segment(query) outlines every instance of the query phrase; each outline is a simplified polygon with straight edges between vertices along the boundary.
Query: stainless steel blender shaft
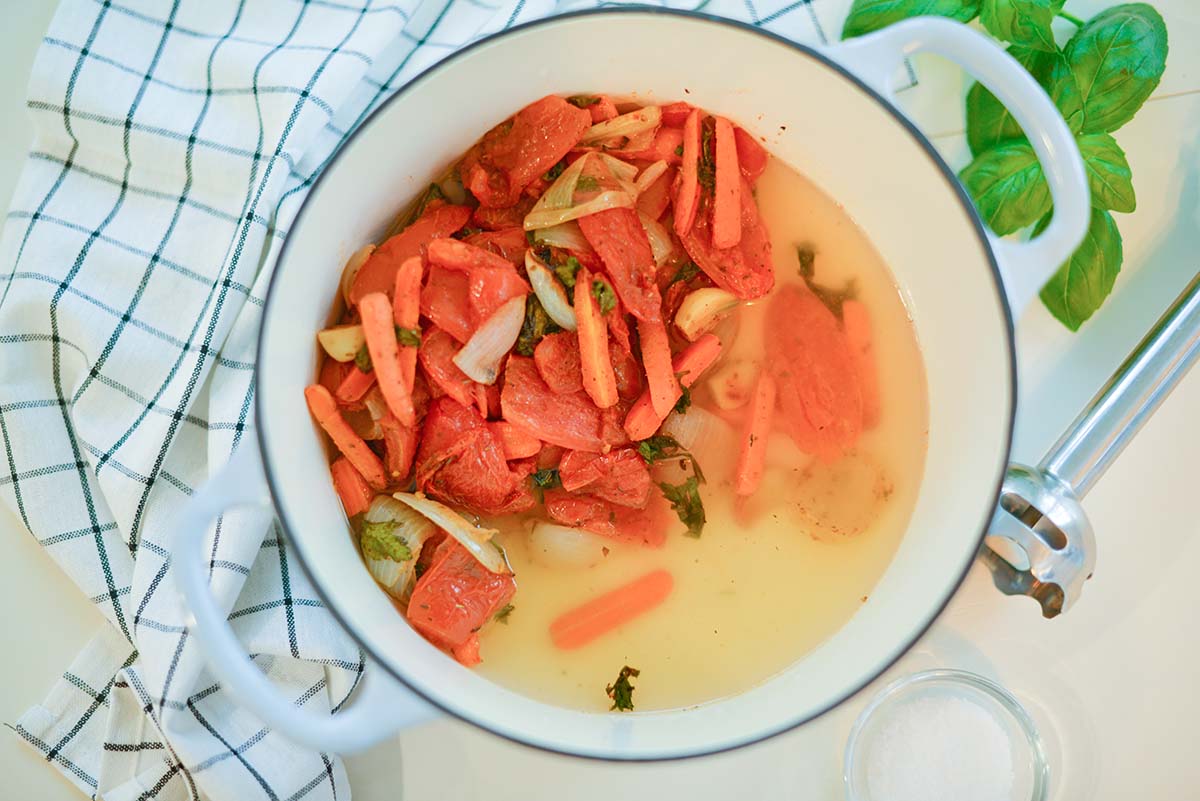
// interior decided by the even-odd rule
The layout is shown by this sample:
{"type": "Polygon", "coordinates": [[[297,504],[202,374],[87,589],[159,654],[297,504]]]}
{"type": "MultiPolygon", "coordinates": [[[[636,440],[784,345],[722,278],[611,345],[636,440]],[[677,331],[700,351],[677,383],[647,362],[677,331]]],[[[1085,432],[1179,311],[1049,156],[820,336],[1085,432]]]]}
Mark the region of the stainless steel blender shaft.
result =
{"type": "Polygon", "coordinates": [[[1029,595],[1040,602],[1044,617],[1055,617],[1078,599],[1084,582],[1091,576],[1096,553],[1093,531],[1079,500],[1088,492],[1200,356],[1200,274],[1196,276],[1035,468],[1011,463],[981,556],[991,571],[996,586],[1006,593],[1029,595]]]}

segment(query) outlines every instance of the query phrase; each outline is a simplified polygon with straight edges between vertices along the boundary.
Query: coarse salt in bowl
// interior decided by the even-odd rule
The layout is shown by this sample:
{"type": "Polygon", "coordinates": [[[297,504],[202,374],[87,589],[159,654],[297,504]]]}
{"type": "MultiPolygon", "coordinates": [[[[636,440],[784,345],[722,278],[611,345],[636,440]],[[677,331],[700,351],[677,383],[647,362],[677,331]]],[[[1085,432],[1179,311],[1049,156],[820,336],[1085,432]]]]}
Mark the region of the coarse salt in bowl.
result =
{"type": "Polygon", "coordinates": [[[846,746],[844,774],[848,801],[1044,801],[1048,794],[1049,773],[1042,742],[1028,713],[1008,691],[982,676],[955,670],[932,670],[911,675],[893,682],[871,701],[855,721],[846,746]]]}

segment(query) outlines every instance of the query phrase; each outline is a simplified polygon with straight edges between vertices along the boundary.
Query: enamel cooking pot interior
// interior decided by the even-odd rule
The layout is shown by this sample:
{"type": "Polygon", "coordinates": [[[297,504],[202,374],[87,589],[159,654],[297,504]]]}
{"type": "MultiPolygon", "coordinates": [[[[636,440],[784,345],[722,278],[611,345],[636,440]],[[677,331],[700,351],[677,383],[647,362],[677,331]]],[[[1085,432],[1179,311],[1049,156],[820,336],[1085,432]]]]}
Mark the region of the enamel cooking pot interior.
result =
{"type": "MultiPolygon", "coordinates": [[[[570,754],[628,760],[671,758],[715,752],[763,739],[820,715],[869,683],[916,641],[947,603],[976,555],[1008,458],[1016,387],[1009,303],[1021,304],[1081,237],[1087,197],[1077,153],[1047,98],[989,39],[944,20],[915,20],[846,46],[816,51],[729,21],[643,9],[562,16],[512,30],[465,49],[400,90],[356,132],[316,184],[292,228],[273,277],[263,318],[257,373],[258,442],[272,503],[296,552],[325,603],[377,666],[363,697],[331,719],[303,721],[270,699],[243,655],[230,657],[231,634],[203,597],[199,578],[180,578],[213,670],[251,709],[303,742],[330,750],[352,750],[379,738],[433,706],[516,741],[570,754]],[[588,713],[547,705],[514,693],[458,665],[415,633],[371,579],[356,550],[328,474],[324,440],[310,419],[302,394],[316,372],[315,332],[325,325],[346,257],[363,243],[379,239],[395,212],[496,122],[545,95],[600,91],[663,102],[682,99],[727,116],[764,138],[768,149],[841,202],[889,264],[912,317],[928,371],[929,430],[925,473],[909,529],[869,601],[828,641],[774,678],[737,696],[684,710],[623,715],[588,713]],[[1016,246],[987,233],[951,172],[925,138],[885,98],[887,81],[908,51],[931,49],[963,62],[1015,109],[1046,165],[1057,207],[1054,226],[1035,242],[1016,246]],[[1023,274],[1000,275],[1020,258],[1023,274]]],[[[261,498],[260,485],[232,469],[198,500],[198,522],[231,502],[261,498]]]]}

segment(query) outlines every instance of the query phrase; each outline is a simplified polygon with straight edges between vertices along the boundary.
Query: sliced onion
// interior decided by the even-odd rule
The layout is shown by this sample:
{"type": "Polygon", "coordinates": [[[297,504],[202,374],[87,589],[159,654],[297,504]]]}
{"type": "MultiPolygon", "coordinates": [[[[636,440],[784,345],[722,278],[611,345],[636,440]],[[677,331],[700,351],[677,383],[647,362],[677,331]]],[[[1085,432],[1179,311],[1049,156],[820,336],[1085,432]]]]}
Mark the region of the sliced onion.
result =
{"type": "Polygon", "coordinates": [[[533,230],[553,226],[591,214],[614,208],[631,207],[635,205],[635,198],[626,191],[611,190],[600,193],[590,200],[580,205],[561,209],[548,209],[538,210],[537,207],[526,216],[524,222],[524,230],[533,230]]]}
{"type": "Polygon", "coordinates": [[[525,257],[526,272],[537,296],[548,316],[561,327],[570,331],[575,331],[577,327],[576,315],[566,293],[565,289],[547,266],[534,256],[531,250],[527,250],[525,257]]]}
{"type": "Polygon", "coordinates": [[[353,305],[350,298],[350,291],[357,275],[363,265],[375,250],[375,244],[367,244],[352,254],[344,267],[340,282],[340,290],[345,301],[348,306],[353,305]]]}
{"type": "Polygon", "coordinates": [[[437,530],[430,520],[407,506],[385,495],[375,497],[364,516],[364,523],[394,523],[391,535],[400,540],[411,552],[411,559],[397,562],[391,559],[371,559],[364,554],[364,561],[373,578],[390,594],[403,601],[407,601],[415,580],[415,566],[425,541],[437,530]]]}
{"type": "MultiPolygon", "coordinates": [[[[568,166],[563,172],[545,191],[531,210],[531,213],[569,208],[573,204],[576,186],[590,155],[585,153],[568,166]]],[[[529,230],[531,226],[526,225],[525,229],[529,230]]]]}
{"type": "Polygon", "coordinates": [[[675,249],[669,233],[665,227],[639,210],[638,214],[649,241],[656,265],[662,265],[670,256],[675,249]]]}
{"type": "Polygon", "coordinates": [[[383,432],[377,418],[367,409],[347,410],[342,410],[342,416],[354,432],[364,440],[377,440],[383,438],[383,432]]]}
{"type": "Polygon", "coordinates": [[[647,189],[665,173],[668,168],[668,163],[664,160],[659,160],[647,166],[637,177],[635,183],[635,187],[639,195],[647,189]]]}
{"type": "Polygon", "coordinates": [[[346,362],[353,361],[365,343],[365,338],[362,326],[358,324],[333,326],[319,331],[317,337],[319,342],[327,354],[332,358],[340,362],[346,362]]]}
{"type": "Polygon", "coordinates": [[[715,287],[705,287],[689,293],[681,304],[675,318],[675,324],[689,341],[694,341],[712,328],[739,305],[739,299],[731,293],[715,287]]]}
{"type": "Polygon", "coordinates": [[[479,326],[464,347],[454,356],[453,361],[463,373],[478,383],[492,385],[497,379],[501,362],[515,344],[524,321],[525,309],[525,295],[507,301],[479,326]]]}
{"type": "Polygon", "coordinates": [[[619,136],[623,137],[632,138],[645,131],[656,129],[661,121],[661,108],[657,106],[647,106],[598,123],[585,130],[581,140],[581,144],[591,144],[619,136]]]}
{"type": "Polygon", "coordinates": [[[572,221],[557,225],[539,229],[534,236],[536,244],[579,252],[585,252],[591,250],[590,246],[576,222],[572,221]]]}
{"type": "Polygon", "coordinates": [[[617,180],[624,182],[632,182],[637,174],[638,170],[636,166],[608,154],[600,153],[599,157],[603,163],[607,166],[617,180]]]}
{"type": "Polygon", "coordinates": [[[419,493],[397,493],[392,497],[417,511],[465,547],[477,561],[492,573],[503,575],[512,573],[502,553],[491,540],[499,532],[495,529],[485,529],[474,525],[452,509],[419,493]]]}
{"type": "Polygon", "coordinates": [[[686,450],[690,450],[696,447],[698,443],[703,441],[718,429],[727,425],[720,418],[698,406],[693,406],[685,413],[672,412],[665,420],[661,429],[662,433],[670,435],[686,450]]]}
{"type": "Polygon", "coordinates": [[[554,568],[584,568],[594,566],[604,559],[606,549],[611,549],[612,541],[606,538],[588,531],[547,522],[539,521],[534,524],[529,534],[528,541],[529,552],[533,560],[547,567],[554,568]]]}

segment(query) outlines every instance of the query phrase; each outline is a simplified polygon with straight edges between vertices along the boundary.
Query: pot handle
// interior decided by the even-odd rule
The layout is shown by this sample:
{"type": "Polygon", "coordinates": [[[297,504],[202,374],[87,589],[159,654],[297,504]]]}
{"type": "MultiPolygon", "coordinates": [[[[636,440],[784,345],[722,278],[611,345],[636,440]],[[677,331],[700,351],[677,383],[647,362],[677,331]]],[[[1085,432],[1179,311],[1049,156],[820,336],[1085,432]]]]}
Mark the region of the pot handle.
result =
{"type": "Polygon", "coordinates": [[[235,699],[275,730],[299,744],[323,752],[350,753],[370,747],[406,727],[434,717],[435,711],[376,665],[364,674],[361,686],[347,707],[330,716],[302,710],[285,697],[247,655],[210,590],[207,572],[206,534],[214,520],[226,509],[236,506],[269,506],[258,448],[249,443],[237,449],[227,464],[188,500],[178,520],[173,560],[177,585],[191,614],[188,629],[199,643],[210,670],[235,699]]]}
{"type": "Polygon", "coordinates": [[[1028,72],[990,38],[962,24],[939,17],[917,17],[888,26],[880,31],[830,47],[828,54],[852,70],[865,83],[899,109],[893,85],[895,76],[906,58],[922,52],[935,53],[959,65],[988,88],[1009,109],[1034,148],[1048,182],[1055,209],[1051,223],[1038,237],[1026,242],[1008,240],[989,232],[990,243],[1001,270],[1008,302],[1015,319],[1055,271],[1072,255],[1083,239],[1090,223],[1090,195],[1086,174],[1076,142],[1055,105],[1028,72]]]}

